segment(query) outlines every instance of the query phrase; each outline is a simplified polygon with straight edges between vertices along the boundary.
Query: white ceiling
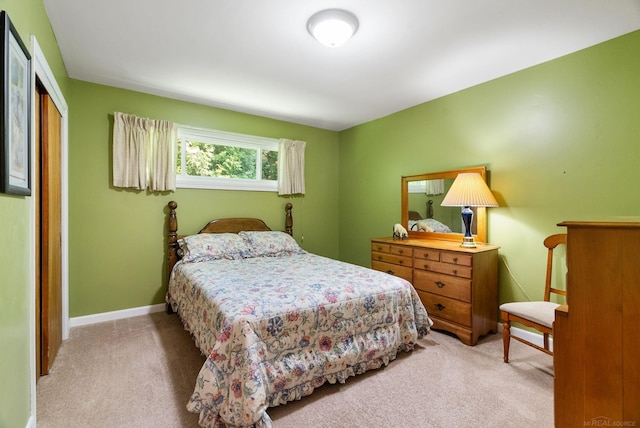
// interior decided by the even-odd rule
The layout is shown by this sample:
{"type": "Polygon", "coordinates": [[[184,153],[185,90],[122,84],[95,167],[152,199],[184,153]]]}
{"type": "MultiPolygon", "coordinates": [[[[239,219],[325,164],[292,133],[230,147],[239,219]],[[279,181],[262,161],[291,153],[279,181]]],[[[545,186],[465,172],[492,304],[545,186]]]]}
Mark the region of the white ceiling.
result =
{"type": "Polygon", "coordinates": [[[460,90],[582,49],[640,28],[640,0],[267,0],[43,0],[70,77],[77,79],[334,130],[342,130],[460,90]],[[340,48],[328,48],[315,41],[306,30],[306,21],[314,12],[331,7],[347,9],[358,17],[360,25],[355,37],[340,48]]]}

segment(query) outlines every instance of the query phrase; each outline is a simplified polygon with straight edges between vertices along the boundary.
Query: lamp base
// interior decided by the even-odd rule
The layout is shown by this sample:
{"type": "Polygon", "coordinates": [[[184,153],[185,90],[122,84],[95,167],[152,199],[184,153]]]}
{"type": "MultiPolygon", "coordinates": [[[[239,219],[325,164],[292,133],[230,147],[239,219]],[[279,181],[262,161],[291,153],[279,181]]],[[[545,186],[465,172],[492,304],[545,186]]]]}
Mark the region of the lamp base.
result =
{"type": "Polygon", "coordinates": [[[463,237],[463,241],[460,246],[466,248],[476,248],[476,245],[473,237],[465,237],[467,236],[463,237]]]}
{"type": "Polygon", "coordinates": [[[462,210],[461,213],[463,224],[464,224],[465,232],[461,246],[467,248],[475,248],[476,246],[473,236],[471,232],[471,227],[473,215],[473,212],[469,206],[465,206],[462,210]]]}

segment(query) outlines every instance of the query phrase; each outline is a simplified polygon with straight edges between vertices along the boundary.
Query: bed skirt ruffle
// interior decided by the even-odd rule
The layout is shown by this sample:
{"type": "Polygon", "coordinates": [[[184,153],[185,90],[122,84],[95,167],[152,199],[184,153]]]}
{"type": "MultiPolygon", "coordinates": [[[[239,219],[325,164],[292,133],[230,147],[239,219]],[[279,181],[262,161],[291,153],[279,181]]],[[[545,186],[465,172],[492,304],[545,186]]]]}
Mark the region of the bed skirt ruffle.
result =
{"type": "Polygon", "coordinates": [[[345,384],[348,378],[362,374],[368,371],[384,367],[397,358],[398,352],[408,352],[413,350],[414,344],[402,344],[394,353],[359,363],[335,373],[325,374],[309,381],[291,388],[280,391],[267,398],[265,407],[262,411],[259,421],[245,425],[229,425],[224,422],[219,414],[212,397],[203,397],[197,392],[193,394],[187,406],[190,412],[199,413],[199,425],[204,428],[234,428],[238,427],[255,428],[272,428],[272,421],[267,412],[267,408],[286,404],[288,402],[295,401],[312,394],[314,390],[327,383],[333,384],[338,383],[345,384]]]}

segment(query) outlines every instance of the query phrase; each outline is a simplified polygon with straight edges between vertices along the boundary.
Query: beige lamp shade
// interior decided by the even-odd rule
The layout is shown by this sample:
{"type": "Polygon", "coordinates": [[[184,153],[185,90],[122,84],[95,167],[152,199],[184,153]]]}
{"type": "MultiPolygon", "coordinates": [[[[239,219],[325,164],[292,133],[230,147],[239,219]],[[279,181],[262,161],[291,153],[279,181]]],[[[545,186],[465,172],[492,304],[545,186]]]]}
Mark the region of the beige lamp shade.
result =
{"type": "Polygon", "coordinates": [[[457,176],[441,204],[442,206],[481,207],[498,207],[499,205],[481,175],[477,173],[460,173],[457,176]]]}

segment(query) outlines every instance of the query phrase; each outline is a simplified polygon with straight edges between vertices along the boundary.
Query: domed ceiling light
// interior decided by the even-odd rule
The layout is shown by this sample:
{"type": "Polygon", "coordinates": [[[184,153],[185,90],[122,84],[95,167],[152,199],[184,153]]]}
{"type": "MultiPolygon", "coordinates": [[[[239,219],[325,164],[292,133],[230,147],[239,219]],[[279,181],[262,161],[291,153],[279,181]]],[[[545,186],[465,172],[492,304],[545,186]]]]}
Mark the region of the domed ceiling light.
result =
{"type": "Polygon", "coordinates": [[[343,44],[347,41],[354,35],[358,28],[358,21],[355,15],[345,10],[339,9],[327,9],[318,12],[311,16],[307,24],[307,28],[311,35],[321,43],[329,47],[337,47],[343,44]]]}

